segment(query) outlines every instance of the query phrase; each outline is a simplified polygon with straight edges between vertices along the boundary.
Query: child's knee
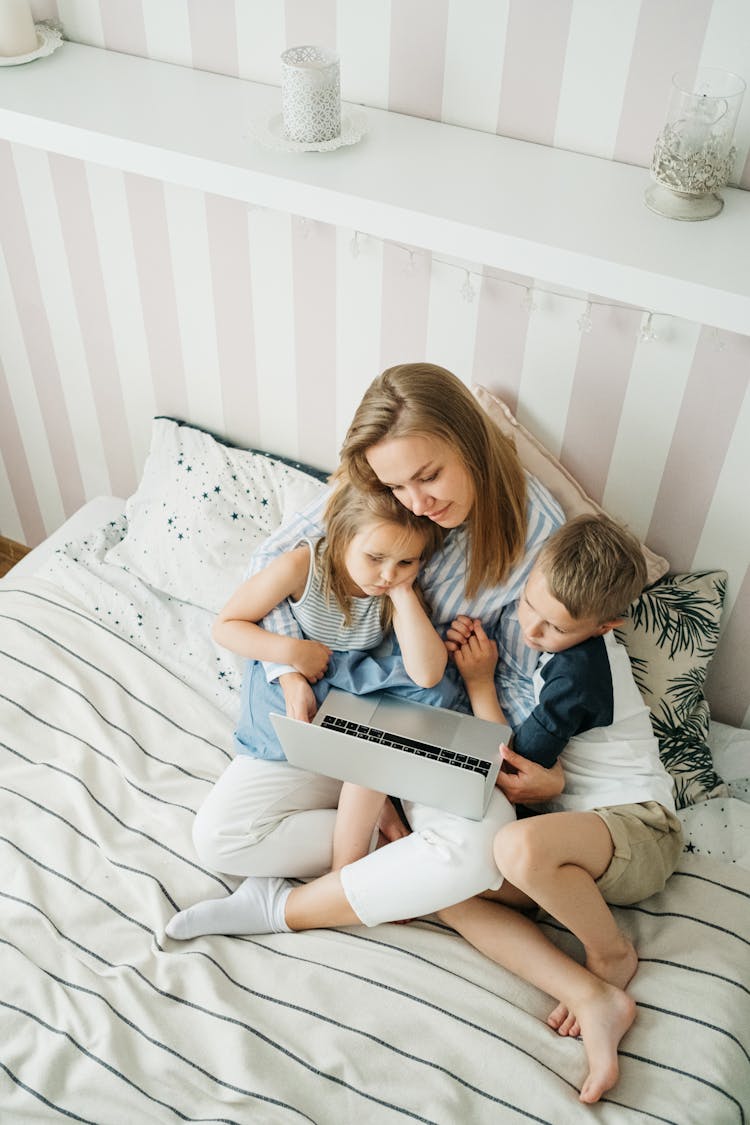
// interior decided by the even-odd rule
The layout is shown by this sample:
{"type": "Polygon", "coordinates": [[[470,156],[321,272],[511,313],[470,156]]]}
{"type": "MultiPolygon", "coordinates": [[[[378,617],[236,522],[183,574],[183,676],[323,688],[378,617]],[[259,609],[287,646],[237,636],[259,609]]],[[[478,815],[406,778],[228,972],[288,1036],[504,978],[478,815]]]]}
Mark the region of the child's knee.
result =
{"type": "Polygon", "coordinates": [[[533,877],[534,872],[549,862],[550,856],[549,847],[542,835],[534,829],[533,818],[526,820],[512,822],[499,830],[495,837],[493,848],[495,862],[503,876],[516,886],[521,887],[533,877]]]}

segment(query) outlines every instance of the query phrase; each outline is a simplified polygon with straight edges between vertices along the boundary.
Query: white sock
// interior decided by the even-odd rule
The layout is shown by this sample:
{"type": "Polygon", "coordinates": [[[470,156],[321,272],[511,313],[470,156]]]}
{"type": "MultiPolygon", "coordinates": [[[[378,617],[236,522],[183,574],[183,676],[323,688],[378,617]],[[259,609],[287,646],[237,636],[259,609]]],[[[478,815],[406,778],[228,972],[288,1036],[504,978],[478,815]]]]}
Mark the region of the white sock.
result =
{"type": "Polygon", "coordinates": [[[261,934],[279,932],[291,932],[285,921],[284,908],[292,886],[287,880],[274,877],[249,877],[230,895],[221,899],[204,900],[178,913],[166,924],[165,933],[176,940],[186,940],[197,936],[210,935],[261,934]]]}

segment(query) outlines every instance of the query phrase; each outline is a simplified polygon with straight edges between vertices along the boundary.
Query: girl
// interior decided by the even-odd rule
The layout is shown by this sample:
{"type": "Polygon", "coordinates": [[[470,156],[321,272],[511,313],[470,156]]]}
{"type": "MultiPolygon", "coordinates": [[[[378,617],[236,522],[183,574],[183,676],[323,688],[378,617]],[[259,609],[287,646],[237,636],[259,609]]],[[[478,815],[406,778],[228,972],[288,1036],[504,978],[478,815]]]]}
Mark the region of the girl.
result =
{"type": "MultiPolygon", "coordinates": [[[[344,442],[338,476],[371,493],[389,493],[416,516],[422,517],[448,532],[442,549],[425,567],[421,580],[438,631],[462,614],[483,620],[499,641],[499,700],[512,726],[518,725],[531,710],[534,655],[523,643],[515,607],[540,546],[564,519],[560,508],[540,483],[523,472],[515,450],[455,374],[424,362],[390,368],[373,382],[358,408],[344,442]]],[[[412,802],[402,802],[412,832],[406,836],[392,816],[380,824],[391,843],[334,872],[327,869],[333,825],[320,816],[328,807],[318,782],[301,786],[290,776],[267,798],[259,774],[239,792],[219,783],[197,815],[194,839],[202,861],[220,871],[251,876],[224,902],[228,908],[217,923],[211,911],[193,913],[179,936],[231,932],[256,933],[343,925],[374,924],[427,914],[499,885],[502,879],[493,858],[493,837],[514,816],[505,794],[514,802],[549,799],[562,789],[562,769],[547,770],[504,750],[504,755],[518,773],[503,772],[483,820],[478,823],[412,802]],[[227,866],[220,821],[211,811],[242,808],[244,828],[234,841],[231,866],[227,866]],[[284,816],[259,847],[256,834],[272,808],[283,808],[284,816]],[[284,879],[257,876],[308,876],[329,873],[296,888],[284,879]]],[[[326,676],[332,685],[351,691],[413,690],[398,651],[387,657],[332,660],[326,676]]],[[[282,689],[288,715],[308,720],[317,706],[311,683],[291,665],[265,665],[267,697],[276,710],[282,689]]],[[[306,536],[320,535],[321,504],[316,504],[274,535],[252,563],[255,570],[306,536]]],[[[273,611],[268,624],[277,634],[299,636],[290,610],[282,606],[273,611]]],[[[468,710],[465,697],[453,701],[468,710]]]]}
{"type": "MultiPolygon", "coordinates": [[[[311,684],[319,684],[318,703],[328,690],[321,685],[333,652],[376,648],[392,628],[398,642],[406,671],[416,686],[431,688],[441,680],[447,661],[446,647],[432,626],[415,582],[421,565],[439,547],[444,536],[442,530],[408,511],[388,494],[362,492],[344,480],[339,480],[327,501],[324,517],[326,533],[314,542],[306,538],[242,584],[216,618],[212,631],[214,641],[250,660],[284,660],[311,684]],[[300,638],[275,634],[259,624],[281,601],[286,603],[304,635],[300,638]]],[[[341,788],[333,838],[332,869],[337,869],[367,854],[386,796],[348,783],[341,788]]],[[[242,775],[249,759],[260,758],[273,763],[285,779],[289,769],[278,741],[266,722],[268,711],[257,697],[258,679],[249,665],[243,686],[243,708],[235,737],[238,756],[227,771],[242,775]]],[[[229,818],[222,829],[225,846],[229,848],[233,825],[229,818]]],[[[272,832],[274,825],[269,817],[264,829],[272,832]]],[[[337,782],[329,782],[332,793],[337,782]]]]}

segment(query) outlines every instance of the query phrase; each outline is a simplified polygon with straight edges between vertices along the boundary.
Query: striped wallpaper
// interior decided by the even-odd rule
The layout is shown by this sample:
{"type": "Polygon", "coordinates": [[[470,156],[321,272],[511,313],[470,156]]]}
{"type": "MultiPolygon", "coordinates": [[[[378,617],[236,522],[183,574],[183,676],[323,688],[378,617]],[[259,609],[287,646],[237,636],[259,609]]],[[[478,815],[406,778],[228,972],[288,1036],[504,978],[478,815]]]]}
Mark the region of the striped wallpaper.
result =
{"type": "MultiPolygon", "coordinates": [[[[293,43],[316,42],[336,48],[341,56],[343,97],[348,100],[646,166],[663,121],[673,72],[698,64],[732,69],[750,81],[750,4],[745,0],[126,0],[30,0],[35,17],[60,19],[67,38],[83,43],[278,85],[280,80],[279,52],[293,43]]],[[[735,181],[750,188],[750,100],[747,96],[737,131],[738,151],[735,181]]]]}
{"type": "MultiPolygon", "coordinates": [[[[329,468],[355,405],[374,373],[393,362],[426,357],[498,392],[595,497],[671,560],[673,570],[722,567],[730,573],[724,635],[711,674],[712,713],[725,721],[750,726],[750,530],[746,483],[750,470],[750,339],[667,317],[653,317],[654,339],[643,339],[648,311],[613,305],[592,294],[588,332],[586,294],[544,291],[529,278],[513,277],[280,213],[0,140],[0,533],[34,545],[89,497],[133,492],[145,456],[153,413],[178,415],[243,441],[329,468]]],[[[750,76],[750,7],[733,0],[644,0],[640,3],[569,0],[468,0],[330,1],[133,0],[126,6],[103,0],[33,0],[36,18],[59,17],[72,39],[275,82],[276,60],[284,44],[312,39],[339,44],[349,98],[646,164],[667,94],[657,86],[687,57],[731,66],[750,76]],[[543,20],[546,36],[530,37],[543,20]]]]}

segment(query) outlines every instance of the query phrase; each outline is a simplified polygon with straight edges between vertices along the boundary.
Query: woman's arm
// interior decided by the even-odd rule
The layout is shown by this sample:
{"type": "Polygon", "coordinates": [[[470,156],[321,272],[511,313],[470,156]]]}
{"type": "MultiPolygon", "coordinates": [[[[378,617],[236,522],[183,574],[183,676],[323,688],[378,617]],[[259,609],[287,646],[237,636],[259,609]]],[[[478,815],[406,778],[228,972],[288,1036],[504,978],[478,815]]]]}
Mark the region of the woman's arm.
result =
{"type": "Polygon", "coordinates": [[[279,556],[260,572],[242,584],[216,618],[212,630],[213,639],[219,644],[244,657],[265,661],[272,660],[290,665],[312,683],[317,682],[325,672],[331,653],[328,647],[318,642],[276,634],[258,624],[281,602],[291,597],[298,598],[303,591],[308,573],[310,556],[308,547],[303,546],[279,556]]]}
{"type": "Polygon", "coordinates": [[[334,831],[332,870],[339,870],[348,863],[352,863],[368,854],[373,833],[377,824],[386,799],[386,795],[346,781],[341,788],[334,831]]]}
{"type": "Polygon", "coordinates": [[[392,588],[389,592],[393,608],[393,628],[399,643],[404,666],[411,679],[420,687],[429,688],[435,686],[443,676],[447,661],[447,653],[445,645],[431,623],[412,585],[402,584],[392,588]]]}

